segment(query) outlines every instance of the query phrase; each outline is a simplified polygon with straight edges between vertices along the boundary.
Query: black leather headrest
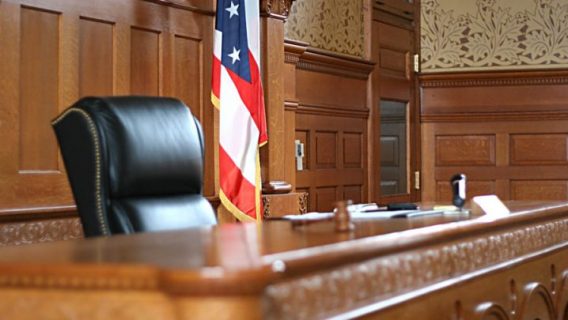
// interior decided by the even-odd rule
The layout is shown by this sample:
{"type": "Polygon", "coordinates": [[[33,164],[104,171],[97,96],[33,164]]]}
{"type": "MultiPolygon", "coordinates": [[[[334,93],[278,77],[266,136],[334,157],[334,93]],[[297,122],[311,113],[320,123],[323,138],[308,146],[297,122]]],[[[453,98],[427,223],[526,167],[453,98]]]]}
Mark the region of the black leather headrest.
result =
{"type": "Polygon", "coordinates": [[[79,101],[74,105],[88,112],[98,124],[102,156],[107,158],[105,162],[108,166],[108,181],[110,196],[118,197],[201,192],[202,158],[203,145],[200,128],[187,107],[176,99],[145,97],[109,97],[107,98],[86,98],[79,101]]]}

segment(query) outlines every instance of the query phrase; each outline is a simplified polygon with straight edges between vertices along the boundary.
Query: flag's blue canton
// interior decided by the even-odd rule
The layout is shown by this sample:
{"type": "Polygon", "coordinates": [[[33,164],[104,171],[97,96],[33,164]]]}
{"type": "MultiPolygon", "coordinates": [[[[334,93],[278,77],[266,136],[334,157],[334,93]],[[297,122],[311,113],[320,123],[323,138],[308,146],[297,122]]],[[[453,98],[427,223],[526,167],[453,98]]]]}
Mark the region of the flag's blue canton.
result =
{"type": "Polygon", "coordinates": [[[216,18],[216,29],[222,33],[222,52],[221,61],[222,65],[239,75],[239,77],[251,83],[248,42],[247,35],[247,28],[245,12],[245,0],[223,0],[218,2],[216,18]]]}

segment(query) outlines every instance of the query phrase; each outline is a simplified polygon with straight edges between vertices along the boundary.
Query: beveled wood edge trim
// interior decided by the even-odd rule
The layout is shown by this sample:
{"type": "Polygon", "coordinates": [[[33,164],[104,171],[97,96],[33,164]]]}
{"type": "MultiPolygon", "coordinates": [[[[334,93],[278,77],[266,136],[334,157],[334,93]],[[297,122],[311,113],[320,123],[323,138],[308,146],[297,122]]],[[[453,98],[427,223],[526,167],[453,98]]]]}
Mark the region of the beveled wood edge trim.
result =
{"type": "Polygon", "coordinates": [[[369,115],[369,109],[347,109],[339,107],[323,105],[315,105],[305,104],[299,103],[297,107],[296,114],[303,114],[318,115],[340,117],[357,118],[368,119],[369,115]]]}
{"type": "Polygon", "coordinates": [[[215,12],[214,10],[206,9],[184,3],[180,3],[179,1],[175,0],[141,0],[143,1],[152,3],[163,6],[171,7],[176,9],[180,9],[188,11],[190,11],[202,14],[211,16],[215,16],[215,12]]]}
{"type": "Polygon", "coordinates": [[[421,74],[419,77],[420,87],[424,88],[469,87],[473,86],[477,87],[496,86],[520,86],[551,85],[568,84],[568,71],[562,70],[542,70],[532,71],[504,71],[482,72],[469,72],[451,73],[429,74],[421,74]]]}
{"type": "Polygon", "coordinates": [[[288,47],[285,44],[285,60],[289,59],[285,62],[296,64],[298,69],[324,73],[350,78],[361,79],[366,80],[374,69],[375,62],[354,56],[347,55],[310,47],[306,47],[303,52],[302,43],[289,43],[288,47]],[[294,57],[299,54],[298,58],[294,57]]]}
{"type": "Polygon", "coordinates": [[[540,121],[563,120],[568,120],[568,110],[566,111],[539,111],[517,112],[500,112],[466,113],[429,114],[421,114],[420,119],[421,123],[442,122],[476,122],[499,121],[540,121]]]}
{"type": "Polygon", "coordinates": [[[54,219],[63,218],[78,218],[77,210],[75,205],[55,205],[53,206],[30,207],[26,208],[8,208],[0,209],[0,223],[22,222],[36,220],[54,219]]]}

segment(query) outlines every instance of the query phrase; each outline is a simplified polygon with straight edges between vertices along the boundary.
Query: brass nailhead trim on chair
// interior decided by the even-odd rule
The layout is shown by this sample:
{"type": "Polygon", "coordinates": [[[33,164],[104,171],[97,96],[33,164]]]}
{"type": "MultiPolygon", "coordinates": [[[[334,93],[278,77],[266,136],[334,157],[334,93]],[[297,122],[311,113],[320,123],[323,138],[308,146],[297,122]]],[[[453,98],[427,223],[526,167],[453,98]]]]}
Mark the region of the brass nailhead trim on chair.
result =
{"type": "Polygon", "coordinates": [[[101,186],[101,166],[100,143],[96,132],[96,128],[92,119],[88,113],[83,110],[75,108],[70,108],[59,117],[52,122],[52,125],[55,125],[72,112],[77,112],[85,118],[88,123],[90,132],[92,136],[95,147],[95,170],[96,168],[95,179],[96,198],[97,206],[97,217],[101,226],[101,232],[105,235],[110,235],[109,227],[105,222],[103,215],[102,205],[101,186]]]}

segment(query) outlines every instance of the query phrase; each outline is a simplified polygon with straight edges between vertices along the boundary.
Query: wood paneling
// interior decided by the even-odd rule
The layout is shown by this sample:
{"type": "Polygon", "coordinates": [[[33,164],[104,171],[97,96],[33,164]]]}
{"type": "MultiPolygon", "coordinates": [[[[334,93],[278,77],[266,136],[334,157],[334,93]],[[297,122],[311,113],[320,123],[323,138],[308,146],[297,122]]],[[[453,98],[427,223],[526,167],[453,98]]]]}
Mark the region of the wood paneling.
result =
{"type": "Polygon", "coordinates": [[[82,96],[112,95],[114,91],[114,56],[113,52],[114,32],[114,27],[113,23],[94,20],[85,18],[81,18],[79,24],[80,28],[79,43],[80,43],[79,54],[80,54],[79,61],[79,95],[82,96]]]}
{"type": "Polygon", "coordinates": [[[336,168],[337,156],[338,143],[337,138],[337,132],[315,131],[315,147],[314,154],[316,159],[314,169],[332,169],[336,168]]]}
{"type": "Polygon", "coordinates": [[[568,138],[568,134],[514,134],[510,136],[511,160],[512,165],[540,165],[544,164],[557,165],[568,165],[568,150],[567,146],[568,138]]]}
{"type": "Polygon", "coordinates": [[[435,137],[436,141],[435,149],[436,151],[436,166],[464,166],[495,165],[495,135],[455,135],[449,136],[439,135],[435,137]]]}
{"type": "Polygon", "coordinates": [[[203,71],[201,63],[201,59],[196,59],[196,57],[202,57],[202,52],[201,43],[198,39],[194,39],[176,35],[174,38],[174,66],[173,71],[175,75],[174,88],[174,96],[178,97],[185,101],[190,108],[193,114],[201,118],[200,113],[202,109],[202,99],[201,90],[194,90],[203,86],[200,82],[196,87],[195,79],[200,79],[203,71]]]}
{"type": "Polygon", "coordinates": [[[369,114],[367,103],[367,79],[373,65],[367,60],[339,55],[311,48],[304,43],[288,41],[286,48],[286,74],[285,89],[287,109],[295,114],[294,138],[304,144],[305,155],[303,161],[303,170],[296,171],[295,186],[297,192],[308,192],[308,211],[330,211],[337,200],[350,199],[356,202],[367,201],[367,121],[369,114]]]}
{"type": "Polygon", "coordinates": [[[214,1],[178,1],[175,5],[170,1],[111,0],[89,1],[57,0],[0,0],[0,99],[2,106],[0,117],[0,138],[4,146],[0,149],[0,214],[17,210],[13,217],[32,214],[38,219],[46,218],[44,213],[37,212],[36,208],[54,208],[74,205],[50,123],[53,118],[79,98],[86,95],[120,95],[135,94],[176,96],[192,108],[192,112],[201,120],[205,134],[205,195],[215,196],[214,167],[214,112],[210,102],[211,73],[203,69],[212,63],[210,51],[203,48],[212,48],[213,16],[214,1]]]}
{"type": "Polygon", "coordinates": [[[20,87],[19,120],[20,124],[19,137],[19,170],[24,173],[54,171],[58,170],[57,161],[57,144],[48,120],[57,114],[58,99],[59,59],[59,24],[60,14],[36,8],[23,7],[20,13],[21,17],[20,60],[20,87]]]}
{"type": "Polygon", "coordinates": [[[568,180],[511,180],[511,200],[564,200],[568,199],[568,180]]]}
{"type": "Polygon", "coordinates": [[[468,197],[483,193],[497,195],[503,199],[526,200],[546,199],[553,200],[568,200],[567,184],[568,174],[566,167],[568,160],[568,104],[560,102],[568,89],[565,73],[556,71],[542,72],[511,72],[422,76],[422,116],[423,126],[422,153],[423,189],[422,196],[424,201],[449,201],[448,181],[452,175],[461,172],[468,176],[468,197]]]}
{"type": "Polygon", "coordinates": [[[160,32],[153,30],[149,30],[133,27],[131,30],[131,79],[131,93],[138,95],[159,95],[160,91],[160,82],[159,84],[161,62],[160,59],[160,32]]]}

